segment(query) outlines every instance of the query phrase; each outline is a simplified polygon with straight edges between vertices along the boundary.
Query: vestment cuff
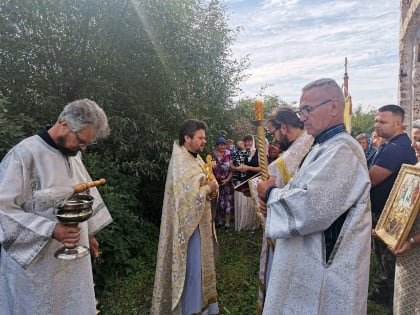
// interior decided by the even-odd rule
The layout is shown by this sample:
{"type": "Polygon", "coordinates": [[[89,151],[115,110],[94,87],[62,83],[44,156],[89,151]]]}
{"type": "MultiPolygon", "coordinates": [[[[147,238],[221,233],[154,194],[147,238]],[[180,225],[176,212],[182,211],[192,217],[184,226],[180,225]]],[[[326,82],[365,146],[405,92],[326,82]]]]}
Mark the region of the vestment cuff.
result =
{"type": "Polygon", "coordinates": [[[269,196],[271,192],[275,187],[276,189],[276,186],[274,185],[269,187],[268,188],[265,193],[265,201],[267,202],[269,198],[269,196]]]}

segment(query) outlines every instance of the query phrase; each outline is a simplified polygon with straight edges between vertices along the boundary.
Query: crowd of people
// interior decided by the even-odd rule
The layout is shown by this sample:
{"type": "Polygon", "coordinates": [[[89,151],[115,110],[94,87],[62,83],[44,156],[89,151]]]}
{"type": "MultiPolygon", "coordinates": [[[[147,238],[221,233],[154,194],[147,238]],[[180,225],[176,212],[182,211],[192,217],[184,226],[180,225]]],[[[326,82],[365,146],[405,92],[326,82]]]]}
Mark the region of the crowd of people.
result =
{"type": "MultiPolygon", "coordinates": [[[[420,314],[420,275],[418,262],[420,257],[420,215],[416,218],[407,237],[398,248],[385,244],[375,230],[403,164],[416,165],[420,156],[420,119],[412,123],[411,140],[404,127],[404,110],[398,105],[384,105],[376,111],[373,135],[366,132],[354,138],[347,133],[344,123],[344,96],[341,88],[333,79],[315,80],[303,87],[298,111],[285,107],[276,108],[268,118],[266,127],[274,141],[266,146],[268,180],[263,180],[258,176],[262,169],[254,135],[247,134],[238,142],[220,137],[214,142],[214,149],[202,158],[206,145],[206,122],[188,118],[180,127],[178,140],[174,142],[166,179],[151,314],[220,314],[215,271],[218,247],[215,227],[229,231],[234,227],[235,231],[264,229],[260,259],[257,313],[268,315],[301,314],[309,315],[334,314],[366,314],[368,300],[383,304],[389,315],[420,314]],[[375,258],[375,280],[368,293],[371,249],[375,258]]],[[[110,133],[105,113],[95,102],[85,99],[68,104],[53,125],[17,144],[0,163],[0,308],[4,314],[96,314],[91,261],[88,257],[68,262],[56,259],[53,254],[62,246],[73,250],[80,242],[88,246],[93,255],[98,255],[99,245],[94,235],[113,221],[96,188],[90,190],[94,198],[92,218],[75,226],[57,222],[54,212],[54,199],[49,206],[38,203],[35,193],[56,187],[68,186],[92,180],[82,162],[80,153],[110,133]]]]}

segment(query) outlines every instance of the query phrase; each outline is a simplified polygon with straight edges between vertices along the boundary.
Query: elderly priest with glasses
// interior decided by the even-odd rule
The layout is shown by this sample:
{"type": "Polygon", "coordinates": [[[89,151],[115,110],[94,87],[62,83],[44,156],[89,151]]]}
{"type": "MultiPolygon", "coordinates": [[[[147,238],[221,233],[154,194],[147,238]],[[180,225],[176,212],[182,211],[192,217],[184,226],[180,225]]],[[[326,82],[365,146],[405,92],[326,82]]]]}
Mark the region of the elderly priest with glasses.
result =
{"type": "Polygon", "coordinates": [[[333,79],[321,79],[310,83],[303,88],[298,115],[308,133],[315,138],[313,146],[293,178],[284,188],[276,188],[273,179],[260,182],[257,187],[259,196],[263,199],[260,206],[266,210],[266,236],[277,241],[263,314],[272,315],[304,314],[309,315],[330,315],[366,314],[367,308],[371,222],[369,194],[370,182],[364,154],[358,142],[347,134],[343,121],[345,104],[342,90],[333,79]]]}
{"type": "Polygon", "coordinates": [[[50,189],[52,195],[60,188],[70,188],[76,184],[92,181],[82,161],[81,152],[101,138],[107,137],[110,131],[105,113],[94,101],[83,99],[68,104],[64,108],[55,124],[43,130],[38,134],[25,139],[11,149],[0,164],[0,241],[2,246],[0,260],[0,314],[27,314],[36,315],[57,314],[66,315],[81,314],[92,315],[96,314],[96,305],[92,272],[91,257],[88,255],[75,260],[67,261],[55,258],[54,253],[63,246],[73,248],[79,244],[90,247],[92,254],[98,254],[99,245],[94,236],[98,232],[113,221],[96,188],[90,188],[90,195],[94,198],[92,217],[76,226],[69,226],[57,221],[54,211],[54,205],[57,200],[52,200],[52,204],[38,202],[35,197],[36,193],[50,189]]]}

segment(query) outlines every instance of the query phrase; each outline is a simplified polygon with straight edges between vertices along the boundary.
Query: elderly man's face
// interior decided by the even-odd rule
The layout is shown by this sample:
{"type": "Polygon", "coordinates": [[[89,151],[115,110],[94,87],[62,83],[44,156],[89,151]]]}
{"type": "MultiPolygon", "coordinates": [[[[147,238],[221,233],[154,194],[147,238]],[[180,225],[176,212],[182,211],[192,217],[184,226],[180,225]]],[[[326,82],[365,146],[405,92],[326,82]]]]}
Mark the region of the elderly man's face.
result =
{"type": "Polygon", "coordinates": [[[333,119],[330,115],[328,110],[329,104],[333,101],[333,97],[327,93],[325,89],[319,88],[314,87],[304,92],[301,97],[300,102],[300,110],[306,109],[310,108],[308,114],[300,116],[300,120],[304,123],[304,128],[308,131],[306,132],[316,138],[319,135],[325,130],[330,127],[333,119]]]}

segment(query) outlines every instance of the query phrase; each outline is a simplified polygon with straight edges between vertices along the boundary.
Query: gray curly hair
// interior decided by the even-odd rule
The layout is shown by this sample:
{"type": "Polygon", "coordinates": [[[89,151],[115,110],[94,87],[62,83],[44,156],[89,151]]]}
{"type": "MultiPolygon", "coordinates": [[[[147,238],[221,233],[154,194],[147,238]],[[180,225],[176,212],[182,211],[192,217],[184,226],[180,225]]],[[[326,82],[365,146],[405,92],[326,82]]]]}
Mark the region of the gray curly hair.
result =
{"type": "Polygon", "coordinates": [[[99,106],[96,102],[88,99],[80,99],[72,102],[66,105],[61,113],[58,118],[58,122],[65,120],[72,131],[76,132],[81,130],[87,127],[91,126],[95,129],[97,138],[102,139],[106,138],[110,133],[110,128],[108,124],[108,120],[106,115],[104,111],[99,106]]]}

